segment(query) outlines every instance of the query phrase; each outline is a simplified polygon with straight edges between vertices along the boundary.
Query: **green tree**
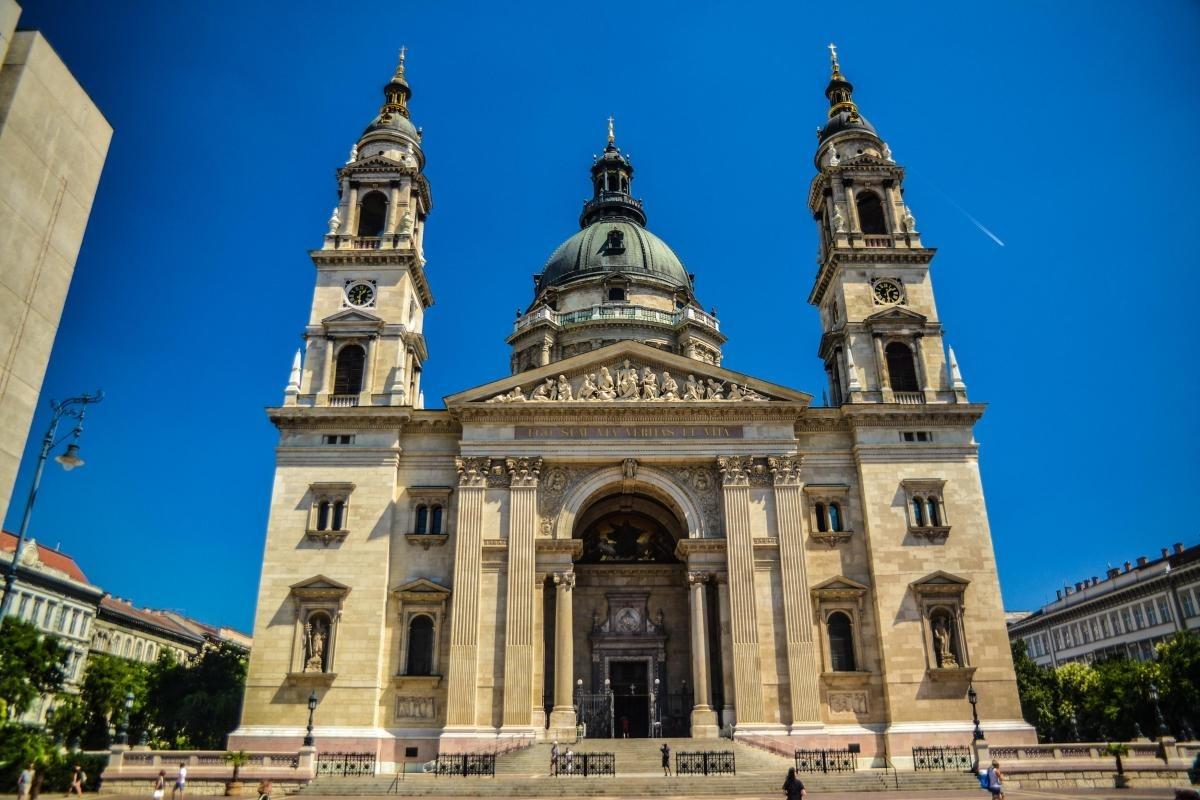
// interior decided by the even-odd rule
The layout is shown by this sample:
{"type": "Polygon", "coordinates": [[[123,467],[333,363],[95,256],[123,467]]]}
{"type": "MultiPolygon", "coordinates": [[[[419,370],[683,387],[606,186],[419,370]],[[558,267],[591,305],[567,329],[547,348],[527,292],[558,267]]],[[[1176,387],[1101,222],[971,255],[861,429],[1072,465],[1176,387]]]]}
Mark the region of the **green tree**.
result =
{"type": "Polygon", "coordinates": [[[1016,640],[1011,645],[1019,695],[1024,719],[1034,726],[1042,740],[1053,740],[1058,733],[1059,719],[1058,699],[1059,693],[1057,676],[1053,670],[1039,666],[1029,657],[1023,640],[1016,640]]]}
{"type": "Polygon", "coordinates": [[[36,627],[13,616],[5,617],[0,628],[0,696],[9,717],[18,717],[26,711],[38,696],[58,693],[64,681],[68,650],[61,645],[56,637],[43,635],[36,627]]]}
{"type": "MultiPolygon", "coordinates": [[[[149,669],[148,665],[107,654],[93,653],[89,658],[79,696],[83,711],[80,716],[79,729],[66,731],[67,737],[80,739],[86,749],[105,749],[111,744],[109,729],[119,727],[125,712],[126,695],[132,691],[134,698],[133,716],[136,720],[146,701],[146,685],[149,669]]],[[[130,738],[136,741],[139,732],[131,727],[130,738]]]]}
{"type": "Polygon", "coordinates": [[[1200,719],[1195,716],[1200,713],[1200,635],[1189,631],[1182,631],[1157,647],[1157,662],[1163,711],[1176,735],[1181,735],[1184,721],[1194,730],[1200,719]]]}

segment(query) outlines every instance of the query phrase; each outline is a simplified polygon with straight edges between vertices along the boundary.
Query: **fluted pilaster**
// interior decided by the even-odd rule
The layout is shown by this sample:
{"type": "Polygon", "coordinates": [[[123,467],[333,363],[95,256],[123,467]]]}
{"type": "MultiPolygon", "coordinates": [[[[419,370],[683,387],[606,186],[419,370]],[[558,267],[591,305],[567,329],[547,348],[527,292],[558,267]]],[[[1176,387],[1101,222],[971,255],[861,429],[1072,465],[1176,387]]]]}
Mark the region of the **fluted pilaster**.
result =
{"type": "Polygon", "coordinates": [[[451,616],[448,684],[455,689],[449,693],[447,711],[447,726],[474,726],[476,722],[476,700],[478,652],[479,592],[481,577],[483,514],[488,472],[491,458],[456,458],[459,475],[454,572],[454,592],[451,616]]]}
{"type": "Polygon", "coordinates": [[[726,531],[736,712],[739,724],[764,722],[761,677],[761,669],[754,581],[754,559],[750,512],[750,473],[755,468],[751,457],[735,456],[718,458],[718,464],[722,476],[726,531]]]}
{"type": "Polygon", "coordinates": [[[508,562],[505,643],[503,727],[529,728],[532,724],[530,698],[533,692],[534,672],[535,603],[539,600],[534,589],[535,564],[536,494],[542,460],[538,458],[512,458],[505,460],[510,479],[508,562]]]}

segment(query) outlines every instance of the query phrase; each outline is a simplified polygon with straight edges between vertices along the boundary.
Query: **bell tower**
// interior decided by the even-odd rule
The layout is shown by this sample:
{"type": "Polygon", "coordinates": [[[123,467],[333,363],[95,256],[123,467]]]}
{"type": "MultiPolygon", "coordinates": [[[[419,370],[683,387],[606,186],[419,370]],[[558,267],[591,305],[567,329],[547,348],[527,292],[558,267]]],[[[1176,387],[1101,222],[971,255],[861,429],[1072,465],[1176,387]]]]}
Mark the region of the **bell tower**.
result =
{"type": "Polygon", "coordinates": [[[319,406],[404,405],[423,407],[420,378],[427,351],[422,329],[424,312],[434,303],[424,269],[423,234],[432,203],[428,182],[423,174],[422,130],[412,123],[407,103],[412,94],[405,75],[405,51],[402,47],[395,72],[383,89],[384,101],[379,112],[352,147],[346,163],[337,169],[338,203],[330,216],[322,247],[309,253],[318,273],[310,318],[304,334],[303,359],[297,350],[285,396],[285,405],[319,406]]]}
{"type": "Polygon", "coordinates": [[[935,250],[923,246],[913,213],[904,202],[904,170],[853,100],[853,86],[841,71],[835,46],[830,44],[831,76],[825,92],[830,106],[825,125],[817,130],[818,146],[813,160],[818,172],[810,187],[809,206],[819,231],[818,272],[808,301],[819,309],[823,332],[819,352],[828,376],[831,403],[894,403],[908,405],[966,402],[966,391],[952,353],[946,360],[929,269],[935,250]]]}

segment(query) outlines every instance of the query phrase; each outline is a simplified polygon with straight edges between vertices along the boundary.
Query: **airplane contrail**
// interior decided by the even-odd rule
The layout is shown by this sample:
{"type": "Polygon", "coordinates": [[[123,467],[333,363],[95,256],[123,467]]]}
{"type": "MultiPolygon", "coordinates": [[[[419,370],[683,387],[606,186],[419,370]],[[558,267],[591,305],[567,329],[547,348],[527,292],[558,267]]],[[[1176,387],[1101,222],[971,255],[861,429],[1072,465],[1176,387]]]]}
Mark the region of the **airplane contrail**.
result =
{"type": "Polygon", "coordinates": [[[920,177],[940,194],[953,206],[965,216],[977,227],[997,244],[1002,247],[1005,247],[1005,243],[995,234],[961,206],[946,192],[922,174],[909,167],[909,171],[919,175],[920,177]]]}

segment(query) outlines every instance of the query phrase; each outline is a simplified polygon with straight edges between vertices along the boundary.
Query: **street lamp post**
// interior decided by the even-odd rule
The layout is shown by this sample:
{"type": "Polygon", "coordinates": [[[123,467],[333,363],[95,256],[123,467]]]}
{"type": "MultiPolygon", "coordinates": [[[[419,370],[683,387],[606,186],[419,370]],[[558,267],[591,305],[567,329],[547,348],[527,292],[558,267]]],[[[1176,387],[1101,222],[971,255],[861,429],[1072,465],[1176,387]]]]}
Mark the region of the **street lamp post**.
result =
{"type": "Polygon", "coordinates": [[[54,458],[67,472],[85,463],[78,455],[78,439],[81,433],[86,405],[103,400],[103,393],[98,391],[93,395],[85,394],[59,402],[51,402],[52,417],[42,445],[28,498],[26,504],[11,561],[6,566],[4,582],[3,598],[0,602],[0,619],[4,618],[10,610],[18,566],[47,458],[54,447],[67,438],[73,438],[65,453],[54,458]],[[55,439],[60,421],[65,417],[76,418],[76,424],[71,433],[61,439],[55,439]]]}
{"type": "Polygon", "coordinates": [[[128,732],[130,723],[132,708],[134,704],[134,695],[132,691],[128,691],[124,699],[124,709],[120,725],[118,729],[117,743],[121,745],[128,745],[128,732]]]}
{"type": "Polygon", "coordinates": [[[1148,688],[1150,698],[1153,704],[1157,729],[1157,736],[1161,739],[1166,737],[1170,737],[1171,733],[1169,728],[1166,723],[1161,710],[1159,699],[1159,692],[1155,683],[1151,682],[1148,688]]]}
{"type": "Polygon", "coordinates": [[[308,699],[308,708],[309,712],[306,733],[303,743],[304,747],[314,747],[313,726],[313,719],[319,700],[315,688],[311,693],[308,699]]]}
{"type": "Polygon", "coordinates": [[[971,706],[974,726],[973,733],[973,742],[981,741],[985,738],[980,726],[980,721],[977,712],[978,695],[971,684],[968,688],[968,700],[971,706]]]}

